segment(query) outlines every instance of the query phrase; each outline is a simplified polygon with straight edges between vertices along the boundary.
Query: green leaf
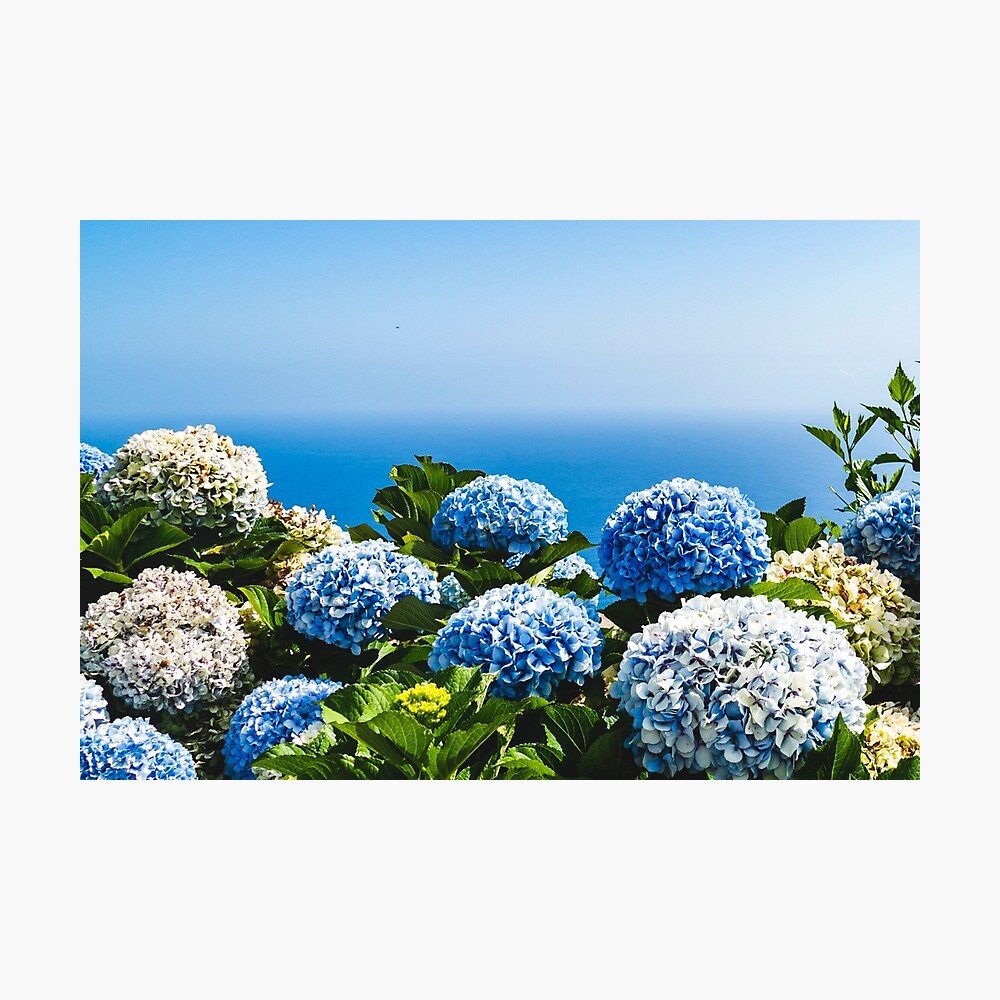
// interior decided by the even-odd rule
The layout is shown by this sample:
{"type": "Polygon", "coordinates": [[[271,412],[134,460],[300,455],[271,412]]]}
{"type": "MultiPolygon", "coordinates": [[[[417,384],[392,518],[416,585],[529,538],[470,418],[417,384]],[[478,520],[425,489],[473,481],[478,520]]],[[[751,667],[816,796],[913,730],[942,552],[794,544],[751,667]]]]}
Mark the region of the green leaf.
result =
{"type": "Polygon", "coordinates": [[[779,582],[762,581],[751,586],[750,590],[752,595],[762,595],[774,600],[779,600],[786,603],[801,601],[820,601],[824,598],[818,587],[813,582],[792,577],[779,582]]]}
{"type": "Polygon", "coordinates": [[[788,524],[784,537],[784,548],[785,552],[805,551],[816,542],[823,533],[822,525],[812,518],[806,517],[799,517],[788,524]]]}
{"type": "Polygon", "coordinates": [[[858,425],[854,437],[852,444],[852,448],[857,445],[860,441],[868,432],[874,424],[878,421],[878,417],[873,415],[859,417],[858,425]]]}
{"type": "Polygon", "coordinates": [[[872,462],[873,465],[887,464],[892,463],[899,463],[906,464],[908,460],[896,454],[884,452],[878,455],[872,462]]]}
{"type": "Polygon", "coordinates": [[[865,404],[865,408],[882,420],[891,430],[902,435],[905,430],[900,416],[890,408],[883,406],[872,406],[865,404]]]}
{"type": "Polygon", "coordinates": [[[521,578],[517,572],[499,563],[483,562],[474,569],[453,569],[454,574],[470,597],[476,597],[491,589],[510,583],[519,583],[521,578]]]}
{"type": "Polygon", "coordinates": [[[176,526],[169,524],[158,524],[156,525],[144,526],[139,529],[125,550],[122,557],[124,566],[127,569],[162,552],[175,548],[192,538],[188,533],[176,526]]]}
{"type": "Polygon", "coordinates": [[[389,742],[407,763],[418,769],[422,765],[433,735],[431,731],[418,722],[412,714],[399,710],[393,709],[381,713],[368,721],[354,724],[355,738],[363,741],[373,749],[392,760],[392,756],[386,752],[385,741],[389,742]]]}
{"type": "Polygon", "coordinates": [[[786,524],[796,519],[800,518],[804,515],[806,504],[806,498],[802,497],[788,502],[774,512],[774,516],[785,522],[786,524]]]}
{"type": "Polygon", "coordinates": [[[843,438],[846,440],[851,426],[851,421],[850,412],[846,413],[839,408],[835,401],[832,408],[835,426],[843,438]]]}
{"type": "Polygon", "coordinates": [[[534,575],[543,569],[554,564],[564,558],[583,550],[594,547],[594,544],[579,531],[572,531],[565,540],[543,546],[540,550],[524,558],[517,568],[524,578],[534,575]]]}
{"type": "Polygon", "coordinates": [[[420,467],[409,464],[394,465],[390,470],[389,476],[399,487],[404,489],[408,492],[415,490],[426,490],[431,488],[426,472],[420,467]]]}
{"type": "Polygon", "coordinates": [[[762,518],[766,525],[770,547],[772,551],[784,550],[784,538],[787,527],[787,522],[775,514],[762,512],[762,518]]]}
{"type": "Polygon", "coordinates": [[[279,617],[283,612],[285,604],[283,598],[278,596],[273,590],[259,585],[249,585],[237,588],[246,598],[266,628],[270,631],[274,631],[280,623],[279,617]]]}
{"type": "Polygon", "coordinates": [[[567,753],[582,754],[586,748],[588,739],[600,720],[596,712],[584,706],[553,703],[546,706],[541,712],[553,730],[563,751],[567,753]]]}
{"type": "Polygon", "coordinates": [[[89,573],[96,579],[102,579],[109,582],[130,585],[134,582],[132,578],[126,575],[117,572],[105,570],[88,566],[81,567],[89,573]]]}
{"type": "Polygon", "coordinates": [[[80,499],[80,516],[96,529],[95,533],[108,528],[114,523],[114,519],[103,505],[88,499],[80,499]]]}
{"type": "Polygon", "coordinates": [[[575,577],[570,579],[555,579],[550,577],[543,582],[546,587],[556,593],[563,594],[573,594],[583,601],[594,597],[602,592],[603,588],[599,581],[584,570],[575,577]]]}
{"type": "Polygon", "coordinates": [[[279,744],[264,753],[254,761],[254,766],[272,770],[302,780],[368,779],[373,777],[377,767],[372,761],[362,758],[356,759],[344,754],[330,753],[319,756],[309,753],[308,748],[292,744],[279,744]]]}
{"type": "Polygon", "coordinates": [[[400,547],[400,552],[412,555],[426,563],[434,565],[440,565],[448,563],[450,554],[432,543],[418,537],[405,542],[400,547]]]}
{"type": "Polygon", "coordinates": [[[549,748],[536,744],[523,744],[508,748],[499,758],[496,763],[498,768],[504,768],[506,772],[502,777],[506,779],[549,779],[558,777],[556,770],[544,757],[549,748]]]}
{"type": "Polygon", "coordinates": [[[838,715],[830,739],[824,744],[803,755],[794,773],[795,779],[836,780],[869,780],[869,776],[862,762],[862,746],[860,737],[847,728],[842,715],[838,715]]]}
{"type": "Polygon", "coordinates": [[[920,760],[919,756],[913,756],[900,761],[896,768],[883,772],[878,775],[878,780],[918,780],[920,776],[920,760]]]}
{"type": "Polygon", "coordinates": [[[355,722],[367,721],[395,706],[395,696],[413,685],[394,681],[385,681],[373,683],[362,681],[347,685],[332,693],[323,701],[321,707],[324,720],[335,724],[342,721],[355,722]]]}
{"type": "Polygon", "coordinates": [[[360,542],[368,540],[377,540],[386,541],[387,539],[374,528],[370,525],[364,523],[348,527],[347,529],[351,539],[354,542],[360,542]]]}
{"type": "Polygon", "coordinates": [[[420,508],[406,491],[397,486],[383,487],[376,492],[372,502],[393,515],[420,520],[421,512],[420,508]]]}
{"type": "Polygon", "coordinates": [[[119,571],[124,569],[122,558],[127,545],[143,520],[148,511],[155,509],[154,505],[143,504],[128,511],[120,517],[107,529],[94,537],[88,545],[87,552],[105,560],[115,569],[119,571]]]}
{"type": "Polygon", "coordinates": [[[443,497],[453,491],[458,484],[455,479],[457,472],[456,468],[448,463],[434,463],[430,456],[414,456],[421,465],[427,480],[427,488],[443,497]]]}
{"type": "Polygon", "coordinates": [[[905,374],[900,363],[898,366],[888,386],[890,396],[894,402],[901,404],[906,404],[914,395],[916,390],[915,383],[905,374]]]}
{"type": "Polygon", "coordinates": [[[613,602],[602,609],[602,614],[630,636],[641,631],[644,626],[656,620],[663,611],[675,609],[680,604],[660,601],[650,597],[645,604],[640,604],[634,599],[630,598],[613,602]]]}
{"type": "Polygon", "coordinates": [[[807,425],[802,425],[807,431],[826,445],[839,456],[843,462],[845,459],[841,444],[835,432],[827,429],[818,428],[807,425]]]}
{"type": "Polygon", "coordinates": [[[455,609],[449,606],[427,603],[412,595],[405,595],[384,614],[381,624],[390,631],[414,631],[420,633],[435,633],[439,631],[443,623],[455,613],[455,609]]]}
{"type": "Polygon", "coordinates": [[[630,719],[622,719],[611,728],[599,736],[586,748],[577,765],[578,778],[601,780],[635,778],[639,774],[631,751],[626,748],[625,741],[633,732],[630,719]]]}
{"type": "Polygon", "coordinates": [[[96,479],[96,475],[92,473],[80,473],[80,499],[89,498],[95,494],[94,483],[96,479]]]}

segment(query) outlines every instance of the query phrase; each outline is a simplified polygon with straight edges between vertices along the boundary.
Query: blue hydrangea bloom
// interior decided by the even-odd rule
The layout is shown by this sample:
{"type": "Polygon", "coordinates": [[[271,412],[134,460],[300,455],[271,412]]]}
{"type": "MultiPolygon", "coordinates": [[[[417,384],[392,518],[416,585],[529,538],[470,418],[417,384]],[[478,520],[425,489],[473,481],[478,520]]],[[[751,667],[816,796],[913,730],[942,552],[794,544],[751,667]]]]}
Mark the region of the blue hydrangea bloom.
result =
{"type": "Polygon", "coordinates": [[[632,637],[609,692],[633,721],[633,734],[626,742],[638,764],[652,774],[708,771],[716,778],[789,778],[801,756],[828,740],[839,713],[851,731],[863,732],[867,710],[864,699],[868,670],[849,644],[849,636],[831,623],[762,596],[725,598],[717,595],[690,598],[632,637]]]}
{"type": "Polygon", "coordinates": [[[90,473],[97,477],[114,463],[114,458],[92,445],[80,442],[80,473],[90,473]]]}
{"type": "Polygon", "coordinates": [[[494,550],[518,554],[533,553],[547,544],[565,539],[569,533],[566,507],[542,485],[526,480],[517,480],[505,475],[484,475],[453,491],[444,498],[432,522],[432,540],[446,550],[454,545],[473,550],[494,550]]]}
{"type": "Polygon", "coordinates": [[[383,637],[381,617],[406,594],[430,603],[440,603],[440,587],[431,570],[413,556],[399,553],[391,542],[369,539],[359,543],[346,543],[330,546],[309,557],[302,567],[286,579],[285,595],[288,623],[302,634],[360,654],[363,643],[383,637]]]}
{"type": "MultiPolygon", "coordinates": [[[[552,579],[558,579],[571,580],[584,573],[596,580],[598,575],[588,561],[581,555],[574,553],[558,561],[552,568],[552,579]]],[[[584,605],[597,611],[599,596],[583,600],[578,598],[584,605]]]]}
{"type": "Polygon", "coordinates": [[[298,676],[288,676],[263,683],[245,697],[235,712],[223,741],[222,753],[227,777],[239,780],[254,780],[252,762],[265,751],[296,736],[322,722],[321,701],[343,686],[340,682],[298,676]]]}
{"type": "Polygon", "coordinates": [[[628,495],[604,526],[597,551],[606,586],[620,596],[644,603],[649,592],[665,600],[691,594],[710,594],[761,581],[770,561],[767,527],[756,506],[733,487],[711,486],[699,480],[676,478],[628,495]]]}
{"type": "Polygon", "coordinates": [[[80,719],[81,731],[94,729],[97,725],[109,721],[106,699],[102,687],[95,681],[80,673],[80,719]]]}
{"type": "Polygon", "coordinates": [[[471,599],[453,573],[448,575],[441,581],[440,588],[441,602],[457,609],[465,607],[471,599]]]}
{"type": "Polygon", "coordinates": [[[452,615],[435,639],[427,666],[434,672],[453,666],[475,667],[494,676],[489,691],[491,696],[515,700],[533,695],[550,699],[559,682],[566,681],[581,684],[599,671],[603,637],[598,624],[596,611],[591,613],[575,600],[558,595],[546,588],[523,583],[507,585],[490,590],[471,601],[468,606],[452,615]]]}
{"type": "Polygon", "coordinates": [[[125,717],[97,725],[93,729],[80,731],[80,780],[197,780],[193,756],[182,744],[157,730],[147,719],[125,717]]]}
{"type": "Polygon", "coordinates": [[[865,562],[876,561],[881,568],[896,574],[904,581],[908,578],[919,582],[920,572],[920,487],[907,490],[895,490],[880,494],[860,507],[857,513],[843,528],[838,540],[843,544],[845,553],[865,562]]]}

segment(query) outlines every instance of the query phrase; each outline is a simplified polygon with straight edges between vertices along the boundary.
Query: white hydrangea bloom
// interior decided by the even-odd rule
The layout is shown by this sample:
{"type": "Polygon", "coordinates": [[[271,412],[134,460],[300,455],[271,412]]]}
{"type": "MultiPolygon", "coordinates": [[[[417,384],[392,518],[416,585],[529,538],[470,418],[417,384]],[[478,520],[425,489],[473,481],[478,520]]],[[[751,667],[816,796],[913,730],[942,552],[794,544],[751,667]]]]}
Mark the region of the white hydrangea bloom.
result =
{"type": "Polygon", "coordinates": [[[267,507],[267,478],[255,448],[235,445],[231,438],[217,433],[213,424],[186,427],[183,431],[164,429],[148,430],[130,437],[115,454],[113,464],[101,474],[96,485],[97,491],[112,512],[121,512],[140,502],[154,503],[157,507],[149,516],[154,523],[169,523],[185,528],[231,529],[246,535],[267,507]]]}
{"type": "Polygon", "coordinates": [[[839,619],[846,624],[852,646],[872,672],[872,680],[881,684],[902,683],[919,673],[919,604],[904,593],[900,579],[873,562],[865,563],[845,554],[843,544],[821,541],[808,550],[789,553],[782,551],[775,552],[766,573],[767,581],[781,582],[791,577],[804,579],[815,584],[823,595],[824,602],[839,619]]]}
{"type": "Polygon", "coordinates": [[[172,714],[188,711],[223,700],[248,678],[248,636],[242,626],[239,610],[227,598],[225,592],[192,572],[180,572],[163,566],[144,570],[129,588],[104,595],[89,606],[81,621],[81,670],[106,678],[115,694],[137,710],[164,710],[172,714]]]}

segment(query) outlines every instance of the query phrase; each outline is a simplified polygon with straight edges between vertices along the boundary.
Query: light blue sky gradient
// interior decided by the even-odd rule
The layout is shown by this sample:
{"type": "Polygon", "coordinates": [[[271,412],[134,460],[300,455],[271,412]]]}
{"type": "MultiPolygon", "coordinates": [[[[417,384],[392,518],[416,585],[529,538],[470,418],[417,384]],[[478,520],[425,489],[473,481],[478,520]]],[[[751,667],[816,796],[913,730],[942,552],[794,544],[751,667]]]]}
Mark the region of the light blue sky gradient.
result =
{"type": "Polygon", "coordinates": [[[899,360],[913,377],[919,377],[919,227],[917,222],[403,221],[86,221],[81,224],[81,411],[85,420],[132,419],[139,426],[218,422],[231,418],[348,417],[405,413],[447,416],[583,413],[692,417],[783,414],[800,421],[823,420],[835,398],[844,409],[885,401],[885,385],[899,360]]]}

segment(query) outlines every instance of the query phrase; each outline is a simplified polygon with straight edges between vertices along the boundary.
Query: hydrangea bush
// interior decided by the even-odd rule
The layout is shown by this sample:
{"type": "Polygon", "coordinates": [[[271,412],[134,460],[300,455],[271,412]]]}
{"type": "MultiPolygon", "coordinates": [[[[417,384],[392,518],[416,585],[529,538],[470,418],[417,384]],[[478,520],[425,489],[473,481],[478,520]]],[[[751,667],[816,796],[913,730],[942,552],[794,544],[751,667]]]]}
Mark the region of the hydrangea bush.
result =
{"type": "Polygon", "coordinates": [[[765,578],[773,583],[792,578],[805,579],[815,584],[821,592],[824,604],[847,628],[852,646],[870,669],[872,684],[900,684],[919,675],[919,604],[903,592],[900,578],[879,568],[875,562],[862,562],[846,554],[842,543],[820,540],[814,548],[790,553],[782,551],[775,552],[765,578]]]}
{"type": "Polygon", "coordinates": [[[230,437],[218,434],[214,425],[187,426],[183,431],[164,429],[148,430],[131,436],[114,454],[112,463],[97,480],[98,495],[113,513],[119,513],[139,503],[152,503],[156,507],[149,515],[151,522],[172,524],[188,530],[207,529],[247,534],[267,507],[268,481],[256,450],[248,446],[237,446],[230,437]]]}
{"type": "Polygon", "coordinates": [[[596,618],[577,602],[540,586],[516,584],[490,590],[450,617],[435,639],[427,664],[430,671],[440,671],[452,666],[476,667],[493,676],[490,694],[500,698],[513,699],[535,696],[550,698],[559,684],[566,681],[579,685],[599,671],[603,637],[596,618]]]}
{"type": "Polygon", "coordinates": [[[193,757],[182,744],[157,730],[147,719],[124,717],[82,731],[80,739],[80,777],[84,780],[192,780],[197,779],[193,757]]]}
{"type": "Polygon", "coordinates": [[[844,526],[839,539],[846,553],[863,561],[872,561],[903,578],[920,583],[920,490],[916,489],[895,490],[880,494],[861,506],[844,526]]]}
{"type": "Polygon", "coordinates": [[[804,496],[763,513],[738,489],[675,476],[628,495],[606,519],[597,544],[570,526],[565,506],[540,484],[418,456],[391,467],[388,484],[372,497],[371,522],[342,528],[322,510],[268,502],[266,477],[254,450],[238,448],[208,425],[134,434],[99,475],[81,475],[81,777],[89,779],[647,779],[919,779],[919,576],[919,504],[919,488],[897,489],[902,471],[882,474],[890,459],[919,470],[919,396],[900,368],[889,387],[899,412],[873,406],[857,424],[834,405],[834,430],[807,427],[845,464],[847,525],[806,517],[804,496]],[[879,419],[892,431],[901,454],[859,458],[858,442],[879,419]]]}
{"type": "Polygon", "coordinates": [[[791,777],[797,759],[828,739],[839,714],[854,733],[864,730],[867,668],[850,646],[846,635],[829,623],[760,596],[724,598],[718,595],[686,599],[679,610],[664,613],[631,639],[609,692],[631,719],[634,732],[627,742],[639,764],[652,774],[709,771],[714,778],[791,777]]]}
{"type": "Polygon", "coordinates": [[[440,588],[432,571],[416,558],[399,552],[394,545],[386,541],[371,540],[331,546],[311,556],[302,568],[286,579],[285,594],[288,622],[302,635],[360,653],[362,645],[382,636],[381,616],[403,596],[410,595],[435,604],[440,598],[440,588]]]}
{"type": "Polygon", "coordinates": [[[445,548],[455,545],[474,550],[495,550],[516,554],[528,554],[536,551],[546,544],[564,539],[568,533],[567,511],[565,505],[540,484],[503,475],[484,475],[454,490],[445,497],[433,519],[432,536],[434,542],[445,548]]]}
{"type": "Polygon", "coordinates": [[[322,722],[321,701],[343,685],[338,682],[321,679],[312,679],[300,675],[288,676],[263,683],[246,696],[234,714],[224,740],[222,751],[227,777],[251,781],[255,776],[252,764],[264,751],[304,733],[322,722]]]}
{"type": "Polygon", "coordinates": [[[113,693],[133,709],[185,713],[226,698],[246,679],[248,668],[248,637],[241,624],[240,613],[222,590],[190,571],[178,571],[165,566],[144,570],[128,588],[104,595],[88,607],[81,621],[81,671],[106,679],[113,693]]]}

